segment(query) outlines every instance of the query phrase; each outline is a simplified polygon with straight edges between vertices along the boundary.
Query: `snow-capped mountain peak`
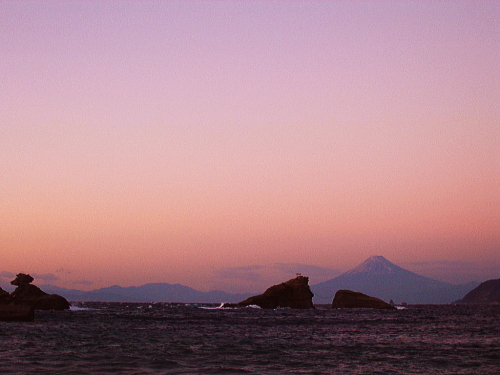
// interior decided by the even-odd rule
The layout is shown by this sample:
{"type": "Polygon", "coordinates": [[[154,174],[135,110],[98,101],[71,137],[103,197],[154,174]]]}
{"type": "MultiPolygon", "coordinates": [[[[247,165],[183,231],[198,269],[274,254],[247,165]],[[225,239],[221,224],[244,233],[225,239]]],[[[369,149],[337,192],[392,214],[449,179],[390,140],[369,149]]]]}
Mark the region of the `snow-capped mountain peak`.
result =
{"type": "Polygon", "coordinates": [[[349,271],[335,278],[311,287],[316,299],[323,302],[331,300],[338,290],[349,290],[361,292],[387,301],[392,300],[397,302],[420,303],[449,303],[461,298],[473,288],[469,285],[454,285],[419,275],[390,262],[382,256],[372,256],[365,261],[349,271]]]}
{"type": "Polygon", "coordinates": [[[382,256],[372,256],[366,260],[362,263],[353,269],[347,272],[345,275],[365,274],[368,275],[380,275],[393,274],[398,272],[402,270],[400,267],[392,263],[382,256]]]}

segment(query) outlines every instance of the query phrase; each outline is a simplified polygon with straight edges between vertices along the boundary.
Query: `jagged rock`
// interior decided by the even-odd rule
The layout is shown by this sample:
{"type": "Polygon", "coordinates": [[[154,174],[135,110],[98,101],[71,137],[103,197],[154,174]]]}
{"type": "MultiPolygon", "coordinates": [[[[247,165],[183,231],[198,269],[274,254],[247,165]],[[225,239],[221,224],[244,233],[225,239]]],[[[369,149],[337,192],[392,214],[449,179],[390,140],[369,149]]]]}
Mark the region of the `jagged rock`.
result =
{"type": "Polygon", "coordinates": [[[500,305],[500,279],[493,279],[484,282],[464,296],[459,302],[461,303],[474,304],[489,304],[500,305]]]}
{"type": "Polygon", "coordinates": [[[297,277],[286,282],[268,288],[263,294],[247,298],[247,299],[236,304],[225,304],[224,307],[243,307],[251,305],[256,305],[264,309],[274,309],[280,307],[287,307],[299,309],[310,309],[314,308],[312,301],[313,294],[310,289],[308,284],[309,278],[304,276],[297,276],[297,277]]]}
{"type": "Polygon", "coordinates": [[[12,285],[16,285],[17,287],[11,295],[12,300],[14,304],[31,306],[35,309],[40,310],[62,310],[69,309],[70,303],[63,297],[56,294],[49,294],[42,291],[39,287],[30,284],[34,279],[29,275],[19,273],[21,274],[16,275],[16,279],[10,282],[12,285]]]}
{"type": "Polygon", "coordinates": [[[332,302],[332,308],[367,308],[384,309],[393,310],[397,308],[391,305],[392,304],[387,303],[382,300],[375,297],[372,297],[362,293],[348,290],[338,290],[332,302]]]}

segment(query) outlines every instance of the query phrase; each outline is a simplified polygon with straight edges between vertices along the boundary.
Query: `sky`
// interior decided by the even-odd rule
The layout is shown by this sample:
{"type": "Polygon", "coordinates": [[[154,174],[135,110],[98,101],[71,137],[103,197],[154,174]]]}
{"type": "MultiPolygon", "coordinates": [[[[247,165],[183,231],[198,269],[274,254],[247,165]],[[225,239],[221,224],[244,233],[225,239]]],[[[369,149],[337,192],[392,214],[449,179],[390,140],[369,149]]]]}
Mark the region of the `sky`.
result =
{"type": "Polygon", "coordinates": [[[9,282],[19,271],[36,275],[34,283],[86,290],[114,285],[135,286],[153,282],[180,283],[202,291],[257,292],[301,273],[310,277],[311,285],[336,277],[375,254],[419,274],[454,283],[500,278],[500,3],[496,1],[111,1],[0,0],[0,282],[9,282]]]}

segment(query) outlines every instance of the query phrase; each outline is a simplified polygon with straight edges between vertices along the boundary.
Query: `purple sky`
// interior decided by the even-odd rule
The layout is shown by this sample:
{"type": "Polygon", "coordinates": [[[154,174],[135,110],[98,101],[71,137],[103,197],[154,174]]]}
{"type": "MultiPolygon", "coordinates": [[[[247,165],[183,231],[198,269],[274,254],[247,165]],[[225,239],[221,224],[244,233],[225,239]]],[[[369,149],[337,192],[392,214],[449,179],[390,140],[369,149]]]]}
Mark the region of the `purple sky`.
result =
{"type": "Polygon", "coordinates": [[[61,286],[88,289],[116,284],[127,286],[155,282],[180,283],[203,290],[256,291],[301,272],[315,284],[340,274],[372,255],[380,255],[415,272],[447,281],[462,282],[500,277],[500,89],[500,2],[492,1],[0,1],[0,257],[4,275],[20,272],[42,275],[40,279],[61,286]]]}

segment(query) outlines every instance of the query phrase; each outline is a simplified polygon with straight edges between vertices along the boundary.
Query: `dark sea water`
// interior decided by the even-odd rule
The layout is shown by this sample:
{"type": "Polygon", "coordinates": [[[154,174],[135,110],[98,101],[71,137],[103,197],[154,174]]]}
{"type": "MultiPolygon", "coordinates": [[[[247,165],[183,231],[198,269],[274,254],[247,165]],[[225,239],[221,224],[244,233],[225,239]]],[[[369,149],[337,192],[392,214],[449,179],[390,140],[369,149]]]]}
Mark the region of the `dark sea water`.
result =
{"type": "Polygon", "coordinates": [[[233,309],[206,308],[210,306],[160,303],[152,304],[120,303],[87,303],[69,311],[36,311],[36,322],[0,322],[0,373],[5,374],[290,374],[500,374],[500,306],[409,305],[407,309],[392,311],[364,309],[333,310],[321,305],[315,310],[295,310],[289,309],[263,310],[255,308],[233,309]]]}

